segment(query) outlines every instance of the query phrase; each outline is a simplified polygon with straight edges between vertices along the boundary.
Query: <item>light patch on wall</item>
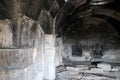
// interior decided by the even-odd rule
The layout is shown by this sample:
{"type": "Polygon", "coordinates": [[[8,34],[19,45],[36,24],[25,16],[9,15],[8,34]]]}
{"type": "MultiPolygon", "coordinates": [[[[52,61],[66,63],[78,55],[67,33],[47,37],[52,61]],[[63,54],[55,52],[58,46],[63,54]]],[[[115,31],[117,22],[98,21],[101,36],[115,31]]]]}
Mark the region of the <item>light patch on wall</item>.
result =
{"type": "Polygon", "coordinates": [[[68,2],[70,0],[65,0],[65,2],[68,2]]]}

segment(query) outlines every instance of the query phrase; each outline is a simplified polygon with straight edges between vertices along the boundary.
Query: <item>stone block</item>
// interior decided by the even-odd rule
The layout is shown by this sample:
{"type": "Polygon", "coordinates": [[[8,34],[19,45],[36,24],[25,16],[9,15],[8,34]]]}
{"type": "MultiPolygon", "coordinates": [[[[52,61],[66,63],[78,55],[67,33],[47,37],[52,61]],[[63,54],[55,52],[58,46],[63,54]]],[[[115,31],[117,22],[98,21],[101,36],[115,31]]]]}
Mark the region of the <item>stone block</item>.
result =
{"type": "Polygon", "coordinates": [[[23,68],[28,66],[31,65],[36,58],[37,53],[35,53],[34,48],[29,48],[27,49],[0,49],[0,70],[9,69],[23,68]]]}
{"type": "Polygon", "coordinates": [[[76,67],[69,67],[69,66],[65,68],[68,70],[74,71],[78,71],[78,72],[82,70],[88,70],[90,68],[86,65],[80,65],[76,67]]]}
{"type": "Polygon", "coordinates": [[[44,46],[46,46],[53,47],[55,44],[54,45],[55,39],[53,35],[45,35],[44,38],[44,46]]]}
{"type": "Polygon", "coordinates": [[[111,65],[106,63],[99,63],[98,62],[97,67],[107,71],[111,70],[111,65]]]}
{"type": "MultiPolygon", "coordinates": [[[[35,75],[34,74],[35,70],[33,69],[35,68],[34,65],[35,64],[31,65],[23,69],[7,70],[8,71],[0,71],[0,80],[43,80],[43,72],[41,71],[39,71],[39,73],[35,75]]],[[[40,68],[39,67],[39,69],[40,69],[40,68]]]]}
{"type": "Polygon", "coordinates": [[[119,72],[120,71],[120,67],[118,66],[113,66],[111,71],[115,72],[119,72]]]}
{"type": "Polygon", "coordinates": [[[43,70],[44,72],[43,67],[43,59],[40,58],[43,57],[39,52],[38,54],[39,50],[37,52],[37,48],[30,48],[28,49],[0,49],[0,56],[2,56],[2,58],[0,58],[0,80],[43,80],[43,70]],[[3,54],[4,52],[4,56],[3,54]]]}
{"type": "Polygon", "coordinates": [[[112,68],[114,69],[111,69],[111,71],[115,72],[119,72],[120,70],[116,68],[112,68]]]}
{"type": "Polygon", "coordinates": [[[106,77],[104,76],[100,76],[89,74],[87,75],[86,75],[81,79],[84,80],[114,80],[116,79],[106,77]]]}
{"type": "Polygon", "coordinates": [[[103,73],[104,72],[103,69],[97,68],[91,68],[89,72],[88,70],[88,73],[103,73]]]}
{"type": "Polygon", "coordinates": [[[57,76],[61,78],[69,78],[69,79],[71,78],[75,78],[80,77],[79,78],[83,76],[81,74],[80,76],[79,72],[73,71],[64,71],[57,74],[57,76]],[[78,77],[78,73],[79,75],[78,77]]]}

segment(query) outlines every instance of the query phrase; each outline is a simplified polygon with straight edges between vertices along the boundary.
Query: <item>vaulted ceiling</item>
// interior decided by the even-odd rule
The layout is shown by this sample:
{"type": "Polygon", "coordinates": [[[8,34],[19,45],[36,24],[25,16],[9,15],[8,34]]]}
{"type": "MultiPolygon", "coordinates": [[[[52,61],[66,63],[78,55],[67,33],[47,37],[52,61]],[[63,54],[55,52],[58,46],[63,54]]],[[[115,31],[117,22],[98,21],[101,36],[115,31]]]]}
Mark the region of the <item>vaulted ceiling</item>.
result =
{"type": "Polygon", "coordinates": [[[14,20],[18,18],[18,16],[26,15],[27,16],[35,20],[40,22],[41,24],[41,26],[46,33],[52,33],[52,29],[51,31],[48,31],[48,30],[53,28],[48,26],[53,25],[53,21],[51,20],[55,20],[55,29],[57,35],[58,33],[58,36],[61,36],[62,33],[64,35],[69,27],[77,21],[82,21],[82,18],[85,18],[87,16],[93,16],[104,20],[108,20],[110,24],[114,25],[117,30],[120,30],[119,26],[120,26],[119,22],[120,20],[120,15],[119,10],[120,12],[120,5],[119,7],[120,1],[118,0],[114,0],[113,2],[106,5],[100,7],[98,6],[93,6],[89,5],[89,4],[91,0],[0,0],[0,19],[14,19],[14,20]]]}

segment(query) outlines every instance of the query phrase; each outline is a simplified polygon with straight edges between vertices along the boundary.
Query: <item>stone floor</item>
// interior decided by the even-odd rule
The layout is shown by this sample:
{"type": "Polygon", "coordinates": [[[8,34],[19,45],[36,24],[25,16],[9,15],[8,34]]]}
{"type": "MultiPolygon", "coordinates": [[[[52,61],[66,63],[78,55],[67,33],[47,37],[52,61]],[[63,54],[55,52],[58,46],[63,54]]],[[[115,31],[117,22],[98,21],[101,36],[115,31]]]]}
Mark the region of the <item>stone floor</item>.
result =
{"type": "Polygon", "coordinates": [[[75,67],[74,65],[74,67],[68,66],[64,67],[66,66],[61,66],[57,68],[57,76],[56,80],[120,80],[120,67],[116,66],[112,66],[108,64],[104,63],[100,63],[95,66],[96,65],[79,65],[75,67]]]}

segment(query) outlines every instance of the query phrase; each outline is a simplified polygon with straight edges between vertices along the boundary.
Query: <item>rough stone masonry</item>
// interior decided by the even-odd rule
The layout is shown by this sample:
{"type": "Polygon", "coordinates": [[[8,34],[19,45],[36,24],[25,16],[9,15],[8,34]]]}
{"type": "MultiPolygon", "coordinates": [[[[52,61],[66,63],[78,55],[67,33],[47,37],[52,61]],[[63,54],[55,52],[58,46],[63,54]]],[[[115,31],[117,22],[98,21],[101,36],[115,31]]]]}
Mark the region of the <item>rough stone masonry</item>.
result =
{"type": "Polygon", "coordinates": [[[0,80],[120,80],[120,23],[120,0],[0,0],[0,80]]]}

